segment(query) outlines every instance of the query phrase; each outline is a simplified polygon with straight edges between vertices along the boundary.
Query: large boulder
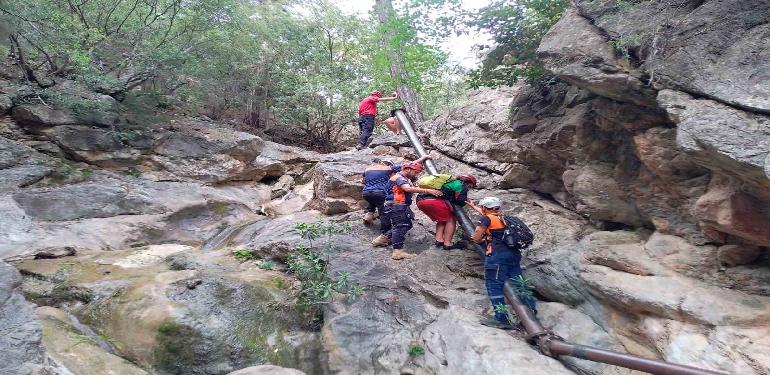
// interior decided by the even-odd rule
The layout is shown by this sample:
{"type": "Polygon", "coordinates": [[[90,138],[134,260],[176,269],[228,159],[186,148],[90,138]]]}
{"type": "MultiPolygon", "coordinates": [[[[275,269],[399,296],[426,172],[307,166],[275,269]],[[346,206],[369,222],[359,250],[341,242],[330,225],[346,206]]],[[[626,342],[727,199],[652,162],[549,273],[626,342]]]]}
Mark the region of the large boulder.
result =
{"type": "Polygon", "coordinates": [[[52,246],[72,246],[77,248],[104,249],[120,248],[138,244],[152,244],[173,241],[189,244],[201,244],[218,233],[226,226],[254,219],[256,210],[263,204],[270,201],[270,187],[261,185],[244,185],[213,187],[194,183],[148,181],[101,171],[96,171],[87,182],[35,188],[26,188],[9,195],[0,196],[0,206],[5,214],[0,218],[0,254],[4,257],[26,253],[52,246]]]}
{"type": "Polygon", "coordinates": [[[510,122],[511,106],[518,88],[503,87],[498,89],[480,89],[469,94],[468,100],[430,121],[419,126],[427,144],[437,149],[442,153],[476,167],[493,171],[500,174],[505,172],[509,163],[513,161],[515,156],[515,150],[510,150],[513,143],[510,122]]]}
{"type": "Polygon", "coordinates": [[[361,196],[361,192],[363,188],[363,179],[362,174],[366,167],[374,163],[375,159],[372,154],[342,152],[328,155],[314,168],[314,199],[311,206],[325,214],[335,214],[359,210],[364,207],[364,202],[361,196]]]}
{"type": "Polygon", "coordinates": [[[674,1],[658,0],[638,2],[632,1],[613,1],[579,0],[575,2],[580,14],[587,18],[586,22],[594,23],[619,49],[627,51],[631,58],[641,63],[641,67],[657,86],[678,89],[751,111],[770,113],[770,82],[766,63],[770,58],[770,48],[765,42],[770,36],[770,15],[766,12],[756,13],[756,9],[767,9],[767,0],[690,0],[674,1]]]}
{"type": "Polygon", "coordinates": [[[24,291],[37,302],[63,308],[79,319],[81,324],[60,310],[43,308],[37,311],[47,333],[44,342],[53,352],[54,358],[60,358],[75,369],[90,373],[103,366],[117,366],[127,373],[145,373],[119,357],[123,357],[151,372],[202,374],[223,374],[254,364],[269,363],[302,369],[313,375],[318,367],[318,348],[316,335],[306,329],[307,324],[295,308],[288,281],[279,273],[240,263],[226,251],[202,253],[185,246],[168,244],[113,252],[83,251],[72,257],[57,259],[26,259],[16,264],[28,276],[24,282],[24,291]],[[74,348],[65,344],[77,339],[78,334],[89,342],[82,348],[74,348]],[[187,255],[196,262],[181,263],[176,255],[187,255]],[[89,351],[93,357],[92,362],[87,360],[89,351]]]}
{"type": "Polygon", "coordinates": [[[605,34],[588,20],[580,15],[576,9],[570,8],[543,38],[537,52],[539,58],[544,62],[546,67],[567,82],[597,94],[620,102],[631,103],[645,107],[655,107],[655,91],[641,80],[642,74],[631,66],[628,60],[621,58],[612,47],[605,34]]]}
{"type": "MultiPolygon", "coordinates": [[[[251,162],[251,166],[255,171],[254,180],[260,181],[280,178],[282,175],[302,176],[312,168],[321,158],[320,154],[297,147],[266,141],[262,152],[251,162]]],[[[307,180],[303,180],[299,183],[305,183],[307,180]]]]}
{"type": "Polygon", "coordinates": [[[21,105],[13,108],[12,114],[14,119],[21,125],[32,130],[37,130],[48,127],[54,126],[76,124],[78,123],[77,118],[67,111],[53,108],[43,105],[21,105]]]}
{"type": "Polygon", "coordinates": [[[3,261],[0,262],[0,373],[12,375],[25,375],[38,372],[55,374],[59,373],[55,369],[47,366],[48,360],[41,344],[41,327],[34,314],[34,305],[26,301],[20,290],[22,278],[18,271],[3,261]]]}
{"type": "Polygon", "coordinates": [[[44,221],[66,221],[75,219],[108,217],[122,215],[132,215],[161,212],[157,207],[153,207],[150,196],[146,192],[136,191],[117,185],[109,185],[94,183],[85,183],[53,189],[31,189],[14,194],[13,198],[30,217],[44,221]]]}
{"type": "Polygon", "coordinates": [[[661,90],[657,99],[677,125],[677,146],[688,154],[699,163],[722,173],[736,176],[741,179],[764,188],[770,193],[770,175],[765,173],[767,157],[770,153],[770,116],[755,114],[736,109],[712,100],[695,98],[687,94],[671,90],[661,90]]]}
{"type": "MultiPolygon", "coordinates": [[[[659,356],[670,361],[736,373],[760,374],[768,370],[763,352],[764,340],[746,341],[740,338],[741,333],[752,327],[761,335],[770,319],[770,298],[756,293],[757,289],[736,290],[724,277],[716,278],[706,274],[696,277],[685,276],[695,274],[694,268],[682,267],[677,260],[681,259],[700,270],[713,266],[713,275],[718,274],[717,266],[707,260],[705,254],[690,254],[691,252],[708,251],[708,247],[697,250],[680,238],[656,234],[644,245],[638,235],[630,232],[597,232],[586,237],[576,246],[566,246],[550,252],[535,248],[528,252],[529,258],[526,274],[534,283],[538,291],[550,299],[573,305],[597,322],[612,336],[617,338],[633,354],[659,356]],[[653,342],[656,350],[649,352],[648,342],[653,342]],[[750,363],[764,363],[752,369],[750,363]]],[[[733,273],[734,281],[756,276],[755,283],[762,283],[760,273],[733,273]]]]}
{"type": "Polygon", "coordinates": [[[56,308],[44,306],[36,309],[35,313],[42,326],[42,343],[51,357],[58,362],[63,364],[71,372],[77,374],[134,375],[148,375],[149,373],[127,360],[120,357],[114,353],[114,345],[87,328],[66,312],[56,308]]]}
{"type": "Polygon", "coordinates": [[[714,242],[725,243],[729,240],[728,236],[737,237],[746,242],[761,246],[770,246],[770,232],[766,229],[770,227],[770,201],[753,195],[738,182],[730,178],[720,176],[713,179],[707,192],[698,199],[693,209],[693,215],[699,219],[701,227],[714,242]]]}

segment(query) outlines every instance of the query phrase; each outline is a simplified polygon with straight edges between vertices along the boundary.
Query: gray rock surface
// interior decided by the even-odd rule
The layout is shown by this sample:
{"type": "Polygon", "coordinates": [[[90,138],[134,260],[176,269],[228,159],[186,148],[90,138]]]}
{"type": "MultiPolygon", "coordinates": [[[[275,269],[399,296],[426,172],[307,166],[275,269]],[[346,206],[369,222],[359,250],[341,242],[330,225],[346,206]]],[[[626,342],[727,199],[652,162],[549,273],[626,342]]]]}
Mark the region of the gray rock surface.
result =
{"type": "Polygon", "coordinates": [[[41,330],[40,323],[34,318],[34,305],[26,301],[21,293],[20,288],[22,277],[16,269],[0,260],[0,373],[12,375],[26,375],[35,371],[53,371],[44,367],[47,360],[44,350],[41,344],[41,330]]]}
{"type": "MultiPolygon", "coordinates": [[[[762,353],[763,342],[759,341],[744,345],[734,341],[734,335],[751,327],[760,332],[766,331],[770,299],[764,295],[751,294],[730,288],[712,285],[719,282],[704,274],[703,280],[685,276],[686,271],[679,268],[680,263],[664,261],[665,268],[657,260],[675,240],[653,236],[644,247],[638,236],[629,232],[597,232],[586,237],[575,247],[563,247],[556,251],[545,251],[536,248],[528,251],[529,263],[526,274],[534,283],[538,291],[550,299],[567,302],[599,323],[625,346],[626,350],[644,355],[660,355],[670,361],[731,372],[763,373],[769,364],[762,353]],[[644,342],[655,342],[655,350],[650,352],[644,342]],[[761,364],[751,369],[751,363],[761,364]]],[[[677,252],[673,251],[663,256],[676,256],[677,252]]]]}
{"type": "Polygon", "coordinates": [[[657,99],[677,125],[677,146],[689,154],[701,164],[729,175],[737,175],[742,179],[763,187],[770,192],[770,175],[765,174],[765,162],[770,150],[770,116],[748,113],[708,99],[697,99],[687,94],[671,90],[661,90],[657,99]]]}
{"type": "Polygon", "coordinates": [[[757,9],[767,9],[770,4],[765,0],[702,1],[698,0],[623,2],[588,0],[578,0],[576,4],[580,13],[600,28],[609,38],[630,49],[633,59],[642,62],[641,69],[648,73],[656,86],[672,88],[702,96],[752,111],[770,113],[770,84],[769,73],[770,49],[766,42],[770,35],[770,15],[766,12],[756,13],[757,9]]]}
{"type": "Polygon", "coordinates": [[[617,55],[603,33],[587,19],[583,17],[574,8],[568,10],[543,38],[537,52],[538,56],[549,70],[568,82],[597,94],[617,101],[631,103],[645,107],[655,107],[655,91],[641,80],[641,73],[632,68],[631,64],[617,55]]]}

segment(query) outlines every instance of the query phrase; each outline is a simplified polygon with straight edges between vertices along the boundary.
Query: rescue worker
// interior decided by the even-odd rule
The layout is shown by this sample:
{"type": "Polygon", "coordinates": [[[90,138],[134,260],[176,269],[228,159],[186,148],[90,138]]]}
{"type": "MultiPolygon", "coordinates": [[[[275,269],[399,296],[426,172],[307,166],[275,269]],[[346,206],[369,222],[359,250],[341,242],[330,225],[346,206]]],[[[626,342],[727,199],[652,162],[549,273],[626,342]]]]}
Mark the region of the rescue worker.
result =
{"type": "MultiPolygon", "coordinates": [[[[505,281],[522,275],[520,264],[521,258],[521,252],[508,247],[503,239],[505,227],[501,210],[501,200],[496,197],[485,197],[479,201],[478,206],[469,200],[468,205],[481,214],[471,241],[485,244],[485,284],[489,298],[494,310],[494,318],[486,318],[479,321],[483,325],[503,329],[509,329],[513,328],[505,311],[506,306],[503,294],[503,289],[505,281]]],[[[528,304],[535,314],[537,313],[534,297],[528,296],[521,296],[523,301],[528,304]]]]}
{"type": "Polygon", "coordinates": [[[416,200],[418,208],[429,217],[432,221],[436,222],[435,237],[435,247],[447,250],[464,248],[467,245],[462,241],[455,243],[452,242],[453,236],[456,230],[457,222],[453,214],[455,204],[461,207],[466,205],[468,190],[476,187],[477,181],[475,177],[471,175],[462,175],[444,184],[440,190],[444,195],[438,198],[428,194],[418,194],[416,200]]]}
{"type": "MultiPolygon", "coordinates": [[[[362,197],[368,204],[363,220],[366,225],[372,224],[376,217],[375,213],[382,217],[384,209],[384,205],[388,181],[392,174],[401,171],[401,164],[394,164],[388,160],[378,159],[376,163],[367,167],[363,173],[363,186],[362,197]]],[[[380,227],[383,234],[389,230],[389,224],[388,220],[381,220],[380,227]]],[[[421,165],[425,160],[432,159],[427,155],[414,161],[421,165]]]]}
{"type": "Polygon", "coordinates": [[[401,164],[401,171],[392,175],[388,182],[384,214],[381,220],[389,220],[390,226],[389,230],[372,241],[373,246],[387,246],[390,242],[393,248],[392,259],[397,260],[414,257],[414,254],[407,253],[404,249],[404,245],[406,234],[413,226],[414,214],[410,208],[413,193],[425,193],[440,197],[443,192],[433,189],[424,189],[412,185],[412,181],[423,169],[421,164],[412,162],[401,164]]]}
{"type": "Polygon", "coordinates": [[[377,103],[391,101],[398,99],[398,93],[393,91],[392,96],[386,97],[381,97],[382,95],[379,91],[375,90],[367,97],[360,102],[358,111],[359,117],[358,121],[359,129],[359,141],[356,147],[359,150],[363,149],[368,143],[370,137],[371,137],[375,124],[375,118],[377,114],[377,103]]]}

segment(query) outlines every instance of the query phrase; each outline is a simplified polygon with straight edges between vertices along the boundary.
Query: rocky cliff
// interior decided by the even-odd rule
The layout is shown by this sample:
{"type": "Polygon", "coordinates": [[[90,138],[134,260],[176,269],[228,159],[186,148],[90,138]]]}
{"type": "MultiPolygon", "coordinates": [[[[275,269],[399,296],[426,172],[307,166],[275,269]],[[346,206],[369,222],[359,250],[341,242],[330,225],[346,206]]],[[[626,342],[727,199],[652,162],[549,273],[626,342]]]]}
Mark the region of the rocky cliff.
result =
{"type": "Polygon", "coordinates": [[[425,124],[427,141],[443,153],[482,168],[502,178],[501,186],[531,189],[582,215],[599,229],[614,230],[587,235],[578,245],[530,251],[527,274],[547,299],[566,303],[585,313],[632,352],[741,373],[768,373],[764,337],[768,332],[768,230],[770,226],[770,120],[767,99],[770,88],[767,39],[770,35],[767,12],[756,14],[756,9],[768,9],[768,1],[578,1],[548,33],[538,49],[538,55],[562,82],[543,86],[481,91],[472,94],[471,101],[425,124]]]}
{"type": "MultiPolygon", "coordinates": [[[[0,90],[0,252],[0,278],[0,373],[226,374],[297,373],[265,364],[297,369],[309,374],[544,374],[632,374],[629,370],[591,362],[540,355],[519,332],[508,333],[478,325],[478,318],[489,313],[481,260],[472,251],[430,249],[432,224],[420,214],[406,246],[419,257],[398,263],[368,244],[377,231],[360,224],[360,172],[377,157],[396,161],[416,157],[404,137],[378,136],[368,150],[321,154],[274,143],[211,121],[174,115],[150,122],[121,113],[113,98],[94,93],[74,82],[62,81],[51,89],[90,105],[63,109],[37,98],[16,81],[1,81],[0,90]],[[291,259],[309,246],[317,256],[310,256],[334,284],[320,305],[321,321],[302,304],[307,285],[291,259]],[[323,240],[296,228],[302,222],[332,229],[323,240]],[[357,295],[343,293],[349,284],[363,287],[357,295]]],[[[537,53],[559,80],[543,86],[521,86],[473,92],[463,103],[418,127],[441,170],[479,176],[480,187],[471,198],[497,195],[535,231],[536,241],[525,253],[526,275],[535,286],[542,323],[570,341],[737,374],[770,374],[770,135],[769,24],[768,1],[578,1],[545,37],[537,53]]]]}

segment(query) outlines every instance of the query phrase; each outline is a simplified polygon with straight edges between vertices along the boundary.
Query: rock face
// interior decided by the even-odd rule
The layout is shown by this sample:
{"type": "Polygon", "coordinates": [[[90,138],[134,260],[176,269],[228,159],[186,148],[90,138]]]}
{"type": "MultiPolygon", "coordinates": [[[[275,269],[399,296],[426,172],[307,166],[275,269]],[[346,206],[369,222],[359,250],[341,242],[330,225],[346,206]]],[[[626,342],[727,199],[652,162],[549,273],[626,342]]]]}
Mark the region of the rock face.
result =
{"type": "MultiPolygon", "coordinates": [[[[351,280],[364,286],[367,292],[356,302],[336,301],[325,310],[325,324],[322,332],[328,357],[328,373],[412,373],[417,374],[496,373],[500,372],[566,374],[573,373],[549,357],[540,356],[515,333],[513,338],[505,332],[478,325],[478,320],[488,314],[490,309],[484,288],[481,270],[481,261],[475,252],[466,250],[447,251],[426,248],[431,239],[417,236],[423,230],[420,224],[413,229],[406,247],[419,255],[415,260],[403,262],[390,260],[390,251],[372,248],[366,243],[377,234],[375,230],[364,230],[354,223],[352,233],[337,238],[334,248],[328,252],[330,273],[348,272],[351,280]]],[[[530,223],[537,234],[538,246],[546,246],[550,243],[575,243],[574,237],[585,228],[578,217],[532,194],[523,191],[518,193],[507,192],[506,201],[530,223]]],[[[474,193],[474,198],[499,192],[482,191],[474,193]]]]}
{"type": "Polygon", "coordinates": [[[38,371],[46,373],[59,373],[56,368],[48,365],[49,361],[41,344],[41,330],[40,323],[34,318],[34,306],[25,300],[20,290],[22,278],[18,271],[11,266],[4,262],[0,261],[0,346],[3,350],[0,353],[0,370],[3,374],[24,375],[38,371]]]}
{"type": "MultiPolygon", "coordinates": [[[[536,249],[529,253],[531,264],[526,273],[536,285],[537,290],[548,298],[567,302],[596,321],[613,334],[628,350],[641,354],[660,356],[670,361],[726,371],[730,373],[764,373],[770,369],[763,347],[768,344],[760,337],[767,334],[767,322],[770,317],[770,298],[765,295],[750,294],[736,289],[710,285],[713,281],[705,281],[682,275],[687,272],[681,268],[684,262],[669,259],[673,256],[692,257],[694,249],[680,238],[669,239],[657,234],[643,245],[637,235],[629,232],[598,232],[585,237],[577,247],[564,247],[556,251],[546,252],[536,249]],[[740,339],[752,330],[750,342],[740,339]],[[680,247],[691,247],[677,253],[677,240],[680,247]]],[[[703,269],[703,262],[695,268],[703,269]]],[[[707,260],[713,260],[713,252],[707,260]]]]}
{"type": "Polygon", "coordinates": [[[765,12],[757,14],[755,9],[767,9],[767,0],[739,1],[694,0],[670,2],[662,0],[620,3],[607,1],[580,0],[576,2],[578,12],[595,24],[621,47],[628,48],[632,60],[642,61],[641,70],[650,73],[652,80],[662,86],[707,97],[736,107],[767,114],[770,109],[770,85],[767,78],[767,62],[770,55],[770,48],[764,43],[770,35],[770,16],[765,12]]]}
{"type": "Polygon", "coordinates": [[[84,252],[73,257],[41,260],[25,260],[15,265],[29,275],[23,286],[25,293],[36,302],[57,306],[65,306],[84,323],[99,333],[82,348],[73,348],[65,343],[76,340],[82,325],[62,311],[47,307],[38,309],[38,316],[44,324],[44,343],[54,358],[59,358],[70,369],[79,373],[99,372],[100,365],[122,373],[146,373],[116,355],[120,355],[145,368],[172,373],[204,374],[223,374],[253,363],[273,363],[302,368],[312,375],[318,366],[312,361],[318,357],[315,334],[304,330],[304,322],[292,307],[287,283],[279,273],[242,265],[231,256],[229,250],[204,254],[182,245],[161,245],[129,250],[106,252],[84,252]],[[103,336],[118,344],[101,351],[103,336]],[[96,345],[95,353],[87,354],[89,345],[96,345]],[[82,302],[74,307],[69,307],[75,301],[82,302]],[[195,259],[184,263],[180,258],[195,259]]]}

